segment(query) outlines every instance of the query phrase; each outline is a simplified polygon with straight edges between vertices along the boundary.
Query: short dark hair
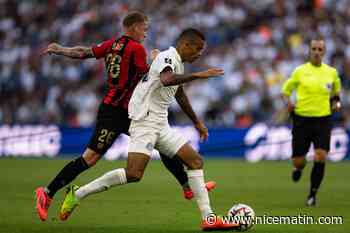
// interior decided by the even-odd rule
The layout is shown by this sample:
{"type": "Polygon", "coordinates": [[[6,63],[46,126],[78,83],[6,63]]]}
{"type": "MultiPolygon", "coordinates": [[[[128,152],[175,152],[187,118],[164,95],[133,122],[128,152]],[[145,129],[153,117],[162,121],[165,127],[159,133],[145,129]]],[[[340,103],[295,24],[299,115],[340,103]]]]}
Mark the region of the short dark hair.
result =
{"type": "Polygon", "coordinates": [[[186,40],[195,40],[200,39],[204,41],[206,40],[204,34],[198,30],[193,28],[188,28],[184,30],[183,30],[179,36],[177,40],[177,43],[185,39],[186,40]]]}
{"type": "Polygon", "coordinates": [[[123,26],[127,28],[132,26],[137,23],[140,23],[148,21],[148,17],[143,13],[138,11],[133,11],[127,14],[123,20],[123,26]]]}
{"type": "Polygon", "coordinates": [[[311,37],[309,41],[310,46],[311,44],[311,42],[314,41],[325,41],[324,37],[321,35],[317,34],[317,35],[311,37]]]}

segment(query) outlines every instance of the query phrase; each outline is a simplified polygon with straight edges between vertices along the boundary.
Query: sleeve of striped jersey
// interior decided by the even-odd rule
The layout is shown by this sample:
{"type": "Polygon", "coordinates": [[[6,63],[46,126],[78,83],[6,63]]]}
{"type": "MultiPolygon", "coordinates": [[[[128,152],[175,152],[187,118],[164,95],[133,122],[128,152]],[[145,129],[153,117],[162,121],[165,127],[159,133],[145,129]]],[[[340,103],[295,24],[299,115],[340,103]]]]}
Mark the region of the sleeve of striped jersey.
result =
{"type": "Polygon", "coordinates": [[[295,89],[297,88],[299,81],[298,74],[297,70],[294,70],[290,78],[286,81],[285,82],[282,87],[282,94],[287,95],[285,96],[290,96],[295,89]]]}
{"type": "Polygon", "coordinates": [[[95,57],[97,59],[104,57],[110,50],[114,42],[114,39],[112,39],[103,42],[97,45],[92,47],[92,50],[95,57]]]}
{"type": "Polygon", "coordinates": [[[335,78],[333,88],[332,93],[333,97],[335,95],[339,95],[339,94],[341,90],[341,81],[337,71],[335,69],[335,76],[334,74],[335,78]]]}
{"type": "Polygon", "coordinates": [[[137,71],[137,73],[141,74],[145,74],[147,73],[149,69],[149,65],[147,63],[147,55],[144,47],[142,46],[137,46],[134,51],[135,55],[134,60],[137,71]]]}

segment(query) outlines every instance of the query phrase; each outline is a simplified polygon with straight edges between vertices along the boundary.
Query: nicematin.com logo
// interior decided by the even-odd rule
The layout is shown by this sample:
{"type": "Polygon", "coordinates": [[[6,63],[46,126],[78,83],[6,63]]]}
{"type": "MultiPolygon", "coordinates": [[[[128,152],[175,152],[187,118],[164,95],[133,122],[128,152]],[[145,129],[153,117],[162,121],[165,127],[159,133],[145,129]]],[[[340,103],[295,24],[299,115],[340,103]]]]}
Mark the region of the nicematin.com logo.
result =
{"type": "Polygon", "coordinates": [[[205,218],[206,222],[210,225],[215,225],[218,221],[222,221],[222,223],[227,224],[247,225],[251,225],[255,224],[257,225],[262,224],[266,225],[277,224],[306,225],[311,224],[329,225],[336,224],[343,224],[343,216],[312,216],[305,214],[301,214],[294,216],[273,216],[265,214],[261,216],[254,216],[256,217],[239,215],[231,216],[218,216],[214,214],[210,214],[205,218]]]}

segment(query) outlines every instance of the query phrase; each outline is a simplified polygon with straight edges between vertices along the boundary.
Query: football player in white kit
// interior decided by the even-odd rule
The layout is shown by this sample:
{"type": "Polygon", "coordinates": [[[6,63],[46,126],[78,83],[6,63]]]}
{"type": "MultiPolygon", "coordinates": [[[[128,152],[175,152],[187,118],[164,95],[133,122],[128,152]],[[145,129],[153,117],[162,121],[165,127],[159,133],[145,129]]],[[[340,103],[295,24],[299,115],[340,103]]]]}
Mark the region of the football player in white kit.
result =
{"type": "MultiPolygon", "coordinates": [[[[205,37],[200,31],[191,28],[183,31],[177,39],[176,48],[170,47],[169,49],[159,53],[151,65],[148,76],[139,82],[132,95],[129,105],[129,118],[132,120],[129,128],[130,138],[127,165],[126,169],[120,168],[107,173],[86,185],[74,191],[73,196],[66,198],[62,206],[61,211],[65,211],[72,212],[75,206],[68,203],[75,199],[80,200],[91,194],[104,191],[113,186],[140,181],[147,165],[150,159],[150,156],[154,148],[167,155],[173,156],[177,155],[187,167],[188,183],[193,192],[201,213],[202,219],[201,226],[202,230],[218,230],[236,228],[237,224],[224,222],[222,218],[216,216],[211,208],[207,189],[205,187],[203,169],[203,160],[200,154],[192,148],[188,142],[181,134],[170,127],[168,121],[168,108],[174,97],[180,102],[183,97],[188,101],[183,89],[182,84],[195,80],[221,76],[225,73],[222,69],[214,68],[205,71],[187,74],[184,74],[184,62],[193,63],[202,53],[205,46],[205,37]]],[[[207,129],[204,125],[197,117],[191,108],[188,115],[195,125],[200,134],[202,140],[208,139],[208,133],[207,129]]]]}

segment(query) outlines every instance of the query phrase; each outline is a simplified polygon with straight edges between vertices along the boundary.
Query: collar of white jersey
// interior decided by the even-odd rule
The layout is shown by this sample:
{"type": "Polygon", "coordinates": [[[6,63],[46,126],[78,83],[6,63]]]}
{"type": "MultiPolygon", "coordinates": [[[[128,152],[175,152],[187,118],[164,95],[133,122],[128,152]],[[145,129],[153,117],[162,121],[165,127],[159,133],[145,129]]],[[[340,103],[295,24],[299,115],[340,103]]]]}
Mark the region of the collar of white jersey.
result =
{"type": "Polygon", "coordinates": [[[170,46],[169,50],[173,51],[175,55],[177,60],[181,63],[182,63],[182,60],[176,49],[177,48],[175,48],[171,46],[170,46]]]}

